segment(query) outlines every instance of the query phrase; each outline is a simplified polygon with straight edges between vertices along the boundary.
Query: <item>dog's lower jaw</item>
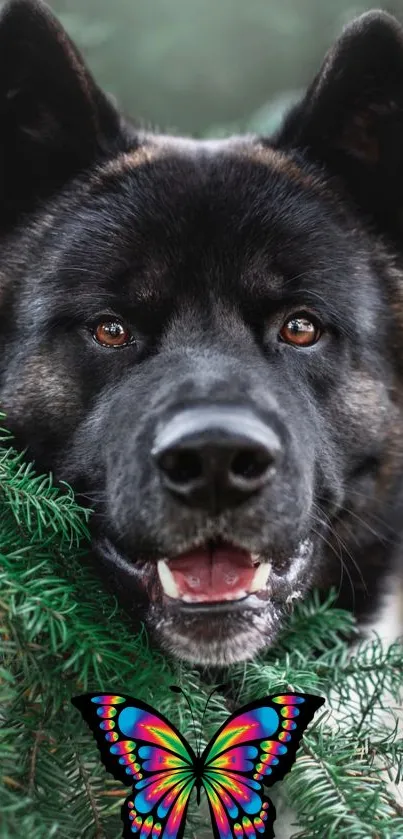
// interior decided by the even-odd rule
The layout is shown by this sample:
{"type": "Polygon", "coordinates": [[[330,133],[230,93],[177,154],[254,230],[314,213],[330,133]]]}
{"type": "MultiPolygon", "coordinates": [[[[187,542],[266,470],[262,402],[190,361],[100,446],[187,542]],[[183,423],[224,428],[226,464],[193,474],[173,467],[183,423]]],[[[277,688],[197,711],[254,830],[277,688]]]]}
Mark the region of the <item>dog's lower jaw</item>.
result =
{"type": "MultiPolygon", "coordinates": [[[[244,616],[248,621],[248,625],[233,633],[226,631],[220,633],[218,625],[213,637],[207,639],[202,637],[202,633],[192,633],[175,626],[175,620],[163,616],[153,627],[153,633],[160,647],[177,659],[205,667],[223,667],[254,659],[258,654],[274,642],[281,627],[282,610],[271,604],[270,609],[266,609],[261,612],[250,612],[244,616]]],[[[212,620],[206,614],[205,621],[212,620]]]]}
{"type": "Polygon", "coordinates": [[[295,602],[303,598],[311,584],[315,566],[319,556],[310,537],[302,540],[286,572],[272,569],[263,599],[259,602],[259,594],[234,603],[212,605],[210,611],[206,603],[203,616],[197,608],[192,614],[192,606],[181,604],[162,596],[162,591],[158,579],[156,562],[137,563],[132,561],[122,553],[108,537],[101,540],[94,539],[94,547],[101,561],[115,581],[121,580],[120,599],[130,606],[130,615],[133,610],[133,598],[141,596],[143,620],[157,646],[174,658],[204,667],[224,667],[253,659],[274,644],[286,618],[292,610],[295,602]]]}

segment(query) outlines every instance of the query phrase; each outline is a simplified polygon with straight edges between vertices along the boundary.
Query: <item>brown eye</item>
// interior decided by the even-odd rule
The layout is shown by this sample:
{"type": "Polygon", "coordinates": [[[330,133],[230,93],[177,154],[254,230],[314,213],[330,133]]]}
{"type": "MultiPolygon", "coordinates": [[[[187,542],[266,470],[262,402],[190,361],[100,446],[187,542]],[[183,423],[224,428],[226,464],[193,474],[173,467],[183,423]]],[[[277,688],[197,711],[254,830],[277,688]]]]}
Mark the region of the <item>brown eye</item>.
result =
{"type": "Polygon", "coordinates": [[[113,348],[122,347],[132,342],[132,336],[128,328],[119,320],[115,318],[112,318],[103,320],[98,323],[93,331],[93,336],[100,345],[113,348]]]}
{"type": "Polygon", "coordinates": [[[287,320],[280,331],[279,336],[282,341],[289,344],[303,348],[311,346],[317,342],[321,336],[322,331],[316,322],[304,313],[297,313],[287,320]]]}

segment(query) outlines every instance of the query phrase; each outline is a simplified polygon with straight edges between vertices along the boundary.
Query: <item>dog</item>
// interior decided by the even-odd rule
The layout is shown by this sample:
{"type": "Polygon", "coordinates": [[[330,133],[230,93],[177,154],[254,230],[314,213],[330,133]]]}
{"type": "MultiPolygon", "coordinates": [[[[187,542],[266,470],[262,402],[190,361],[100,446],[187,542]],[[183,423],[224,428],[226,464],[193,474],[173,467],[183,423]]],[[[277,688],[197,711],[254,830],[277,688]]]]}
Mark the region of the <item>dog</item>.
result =
{"type": "Polygon", "coordinates": [[[202,666],[222,666],[252,658],[274,643],[292,608],[314,588],[325,594],[335,586],[340,606],[353,611],[361,625],[376,618],[389,591],[398,592],[403,526],[403,30],[394,18],[383,12],[366,13],[344,29],[306,93],[273,136],[238,136],[215,141],[151,133],[129,122],[98,87],[78,51],[48,8],[35,0],[13,0],[4,6],[0,21],[1,150],[0,403],[16,442],[41,472],[51,471],[56,482],[67,481],[91,511],[92,556],[107,587],[116,593],[134,625],[144,620],[155,643],[169,654],[202,666]]]}

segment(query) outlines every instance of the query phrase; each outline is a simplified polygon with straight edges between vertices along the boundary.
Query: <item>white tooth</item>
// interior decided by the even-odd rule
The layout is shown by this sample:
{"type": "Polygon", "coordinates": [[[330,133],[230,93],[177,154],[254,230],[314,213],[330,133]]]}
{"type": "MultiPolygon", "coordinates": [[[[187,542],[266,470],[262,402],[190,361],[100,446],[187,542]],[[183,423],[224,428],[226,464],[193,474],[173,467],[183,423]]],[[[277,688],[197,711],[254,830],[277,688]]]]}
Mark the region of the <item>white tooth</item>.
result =
{"type": "Polygon", "coordinates": [[[167,595],[172,598],[179,598],[180,596],[179,590],[174,578],[173,574],[169,568],[168,563],[164,560],[159,560],[157,566],[159,578],[164,592],[167,595]]]}
{"type": "Polygon", "coordinates": [[[239,590],[234,593],[227,593],[229,594],[223,596],[222,599],[224,601],[234,601],[242,599],[246,597],[247,596],[247,592],[242,590],[239,590]]]}
{"type": "Polygon", "coordinates": [[[253,576],[251,584],[249,588],[249,592],[255,592],[264,589],[266,585],[271,569],[271,562],[262,562],[258,567],[253,576]]]}
{"type": "MultiPolygon", "coordinates": [[[[242,599],[247,596],[248,592],[244,591],[238,591],[235,593],[229,593],[220,597],[220,602],[229,601],[233,601],[242,599]]],[[[196,595],[188,594],[184,594],[181,598],[183,602],[190,603],[214,603],[218,601],[207,599],[202,600],[196,595]]]]}
{"type": "Polygon", "coordinates": [[[260,565],[261,559],[260,554],[256,553],[251,553],[251,556],[253,563],[257,564],[258,562],[260,565]]]}
{"type": "Polygon", "coordinates": [[[196,595],[188,594],[184,594],[181,598],[182,601],[188,603],[198,603],[205,602],[200,600],[200,599],[201,598],[196,595]]]}

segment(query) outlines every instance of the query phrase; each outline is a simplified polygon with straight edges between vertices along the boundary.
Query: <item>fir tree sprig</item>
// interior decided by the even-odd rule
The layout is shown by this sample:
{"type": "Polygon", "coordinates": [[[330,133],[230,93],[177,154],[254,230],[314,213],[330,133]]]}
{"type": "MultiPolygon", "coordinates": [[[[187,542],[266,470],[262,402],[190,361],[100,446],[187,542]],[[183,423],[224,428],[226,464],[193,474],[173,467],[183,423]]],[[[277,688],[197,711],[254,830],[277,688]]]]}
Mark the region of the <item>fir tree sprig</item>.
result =
{"type": "MultiPolygon", "coordinates": [[[[196,669],[173,662],[151,647],[144,629],[134,634],[112,597],[106,593],[82,557],[88,552],[88,512],[79,508],[69,487],[55,488],[50,476],[40,477],[13,449],[6,431],[0,437],[0,611],[2,663],[0,671],[0,779],[0,839],[57,837],[61,839],[121,839],[120,805],[128,792],[105,772],[93,739],[70,702],[71,695],[90,690],[119,690],[144,699],[171,718],[194,745],[196,735],[204,745],[234,707],[265,694],[292,689],[322,694],[328,698],[327,708],[305,735],[297,762],[281,786],[282,793],[293,802],[301,828],[295,833],[304,839],[343,837],[354,839],[396,839],[403,834],[403,815],[392,788],[402,777],[402,739],[396,723],[396,710],[401,704],[402,644],[385,649],[378,638],[359,644],[352,655],[348,642],[356,630],[351,615],[334,607],[334,593],[322,603],[318,595],[297,607],[276,647],[254,662],[230,667],[225,675],[228,691],[213,696],[201,731],[202,712],[212,684],[196,669]],[[169,691],[169,684],[180,685],[193,697],[196,733],[187,706],[169,691]]],[[[193,806],[188,817],[187,837],[211,837],[206,809],[193,806]]]]}

